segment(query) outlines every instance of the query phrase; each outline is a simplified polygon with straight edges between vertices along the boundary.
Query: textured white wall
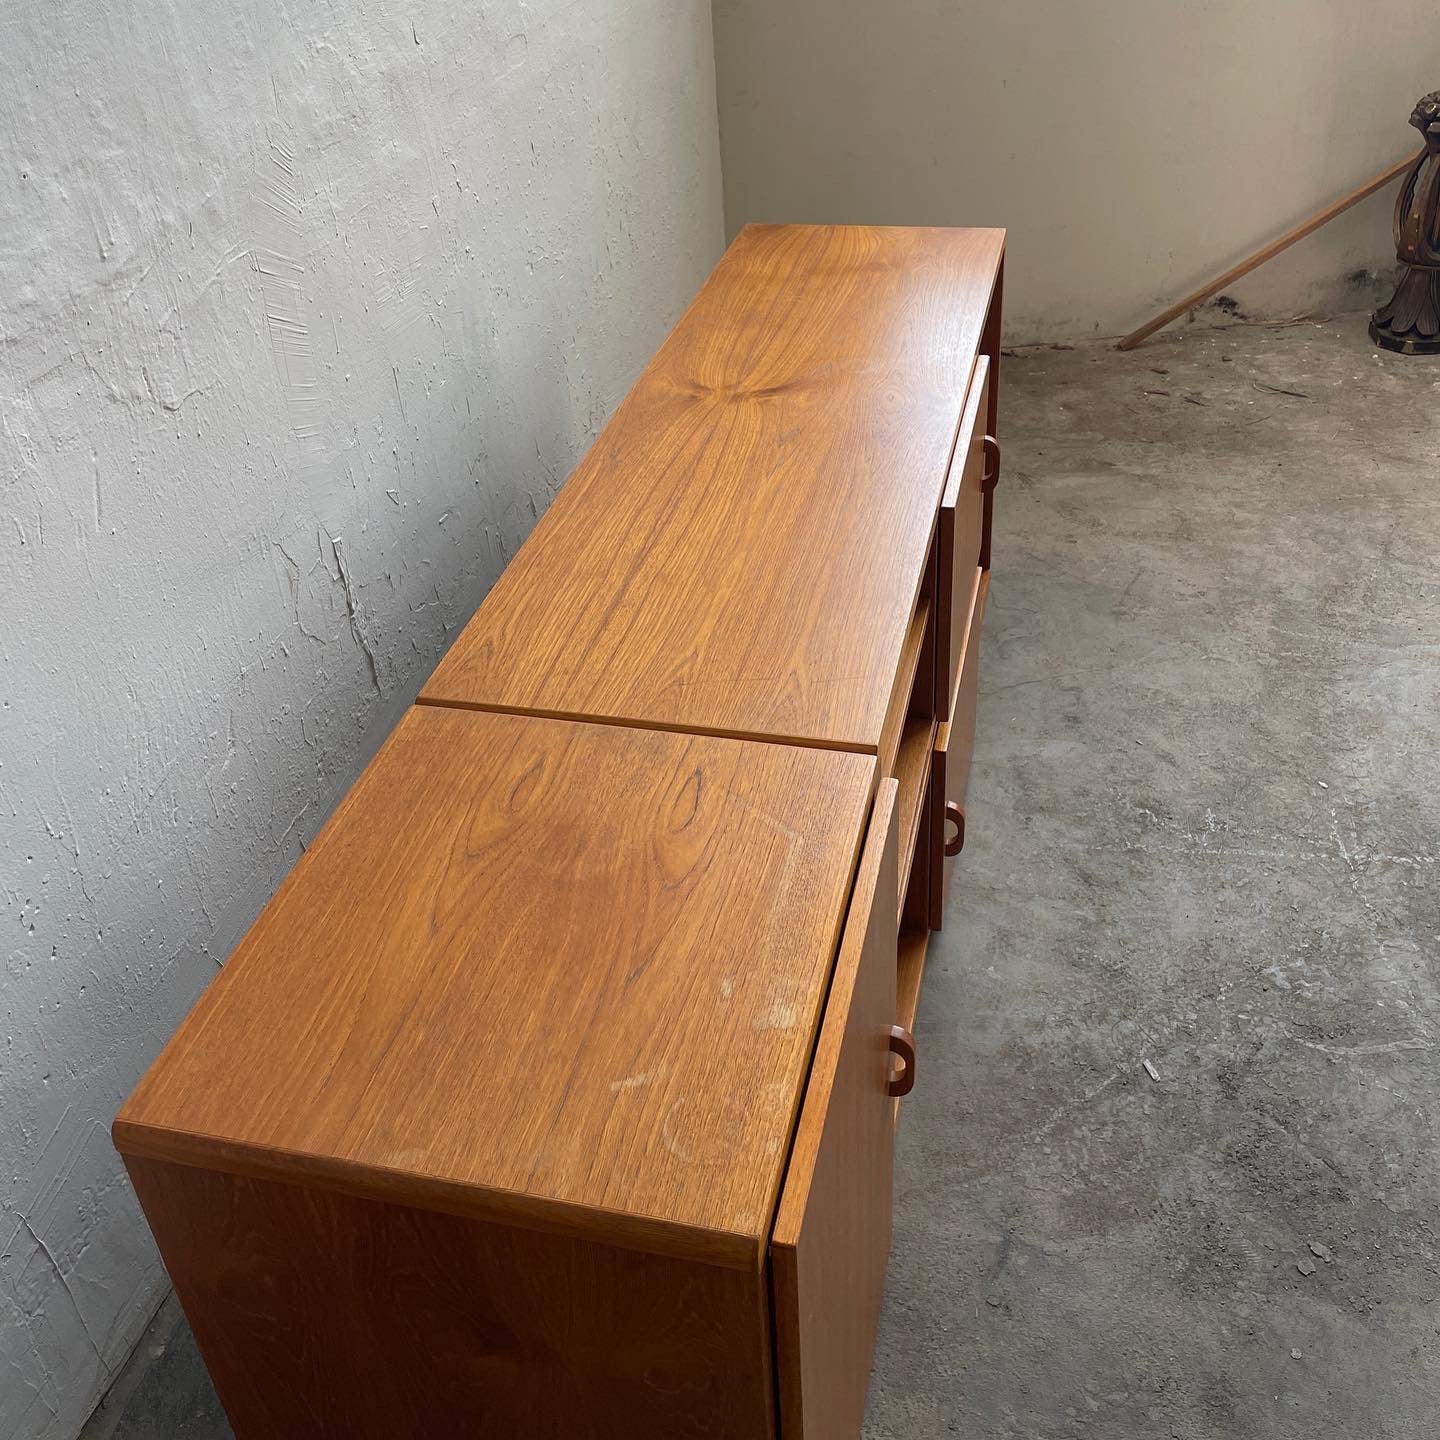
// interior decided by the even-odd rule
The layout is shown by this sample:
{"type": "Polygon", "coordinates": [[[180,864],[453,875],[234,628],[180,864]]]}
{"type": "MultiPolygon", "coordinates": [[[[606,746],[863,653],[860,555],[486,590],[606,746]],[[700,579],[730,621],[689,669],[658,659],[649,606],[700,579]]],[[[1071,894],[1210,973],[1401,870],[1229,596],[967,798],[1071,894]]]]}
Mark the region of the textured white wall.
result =
{"type": "Polygon", "coordinates": [[[106,1132],[117,1106],[415,691],[714,262],[723,241],[709,0],[637,0],[277,4],[270,0],[76,0],[10,8],[0,26],[0,768],[0,956],[0,1436],[71,1437],[161,1294],[162,1273],[106,1132]]]}
{"type": "MultiPolygon", "coordinates": [[[[714,0],[727,226],[758,219],[1002,225],[1011,230],[1005,284],[1008,341],[1121,334],[1420,143],[1404,122],[1416,97],[1440,84],[1440,15],[1434,0],[1394,0],[1379,9],[1347,0],[944,0],[714,0]]],[[[1232,291],[1247,311],[1270,316],[1370,302],[1374,286],[1344,279],[1359,268],[1392,273],[1391,188],[1260,270],[1232,291]]]]}

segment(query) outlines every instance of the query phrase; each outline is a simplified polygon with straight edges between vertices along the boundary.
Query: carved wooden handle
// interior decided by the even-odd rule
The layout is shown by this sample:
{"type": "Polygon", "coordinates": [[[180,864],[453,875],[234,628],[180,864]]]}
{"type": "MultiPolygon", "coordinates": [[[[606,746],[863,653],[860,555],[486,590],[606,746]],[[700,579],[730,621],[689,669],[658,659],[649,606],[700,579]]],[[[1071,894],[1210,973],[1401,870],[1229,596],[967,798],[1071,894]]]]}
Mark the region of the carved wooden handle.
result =
{"type": "Polygon", "coordinates": [[[956,826],[956,834],[945,842],[944,851],[945,856],[954,856],[959,854],[964,847],[966,830],[964,813],[959,805],[953,801],[948,801],[945,806],[945,819],[956,826]]]}
{"type": "Polygon", "coordinates": [[[912,1091],[915,1075],[915,1050],[913,1037],[907,1029],[898,1025],[892,1025],[889,1038],[889,1050],[904,1062],[904,1067],[900,1074],[892,1077],[888,1084],[888,1094],[894,1097],[904,1096],[912,1091]]]}
{"type": "Polygon", "coordinates": [[[986,434],[983,439],[984,459],[984,470],[982,484],[984,490],[992,490],[998,482],[1000,473],[1001,451],[1000,443],[995,436],[986,434]]]}

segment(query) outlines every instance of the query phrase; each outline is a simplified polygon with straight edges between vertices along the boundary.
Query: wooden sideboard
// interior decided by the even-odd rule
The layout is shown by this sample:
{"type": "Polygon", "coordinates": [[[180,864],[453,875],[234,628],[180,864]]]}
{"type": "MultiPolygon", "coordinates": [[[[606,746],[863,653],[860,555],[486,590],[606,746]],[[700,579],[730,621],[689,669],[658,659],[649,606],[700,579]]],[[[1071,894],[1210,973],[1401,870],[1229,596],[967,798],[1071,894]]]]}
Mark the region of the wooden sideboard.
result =
{"type": "Polygon", "coordinates": [[[889,1245],[893,1138],[899,1099],[924,1071],[911,1036],[929,932],[940,924],[952,859],[962,844],[995,479],[1002,232],[763,225],[742,233],[408,712],[122,1109],[113,1132],[239,1440],[388,1440],[472,1436],[621,1440],[845,1440],[859,1433],[889,1245]]]}

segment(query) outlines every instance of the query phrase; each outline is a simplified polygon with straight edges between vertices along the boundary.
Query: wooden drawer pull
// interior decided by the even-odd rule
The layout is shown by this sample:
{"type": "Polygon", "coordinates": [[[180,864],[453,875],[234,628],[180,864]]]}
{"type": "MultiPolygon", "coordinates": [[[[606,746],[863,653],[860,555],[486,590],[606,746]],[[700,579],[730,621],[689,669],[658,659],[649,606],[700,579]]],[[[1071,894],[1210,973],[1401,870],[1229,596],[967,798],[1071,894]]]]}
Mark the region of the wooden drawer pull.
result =
{"type": "Polygon", "coordinates": [[[899,1025],[891,1025],[889,1041],[889,1050],[904,1062],[904,1067],[901,1073],[891,1078],[887,1086],[889,1095],[896,1097],[907,1095],[912,1090],[915,1076],[915,1050],[913,1037],[910,1031],[899,1025]]]}
{"type": "Polygon", "coordinates": [[[984,455],[984,471],[982,481],[982,489],[986,491],[993,490],[999,479],[1000,473],[1001,451],[1000,443],[995,436],[986,434],[983,441],[984,455]]]}
{"type": "Polygon", "coordinates": [[[947,856],[954,856],[959,854],[964,847],[966,831],[965,817],[960,805],[953,801],[947,801],[945,808],[945,819],[956,827],[956,834],[945,841],[943,853],[947,856]]]}

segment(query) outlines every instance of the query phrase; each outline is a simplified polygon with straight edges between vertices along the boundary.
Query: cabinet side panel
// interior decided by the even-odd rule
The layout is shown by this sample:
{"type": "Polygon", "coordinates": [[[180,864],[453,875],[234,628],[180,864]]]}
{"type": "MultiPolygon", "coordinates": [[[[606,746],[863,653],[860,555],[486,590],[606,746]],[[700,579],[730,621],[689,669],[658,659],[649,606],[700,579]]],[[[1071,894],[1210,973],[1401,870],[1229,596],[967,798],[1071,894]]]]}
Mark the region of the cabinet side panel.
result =
{"type": "Polygon", "coordinates": [[[754,1440],[774,1434],[768,1307],[761,1270],[733,1270],[345,1196],[130,1157],[126,1164],[238,1440],[400,1440],[448,1436],[616,1440],[754,1440]]]}

